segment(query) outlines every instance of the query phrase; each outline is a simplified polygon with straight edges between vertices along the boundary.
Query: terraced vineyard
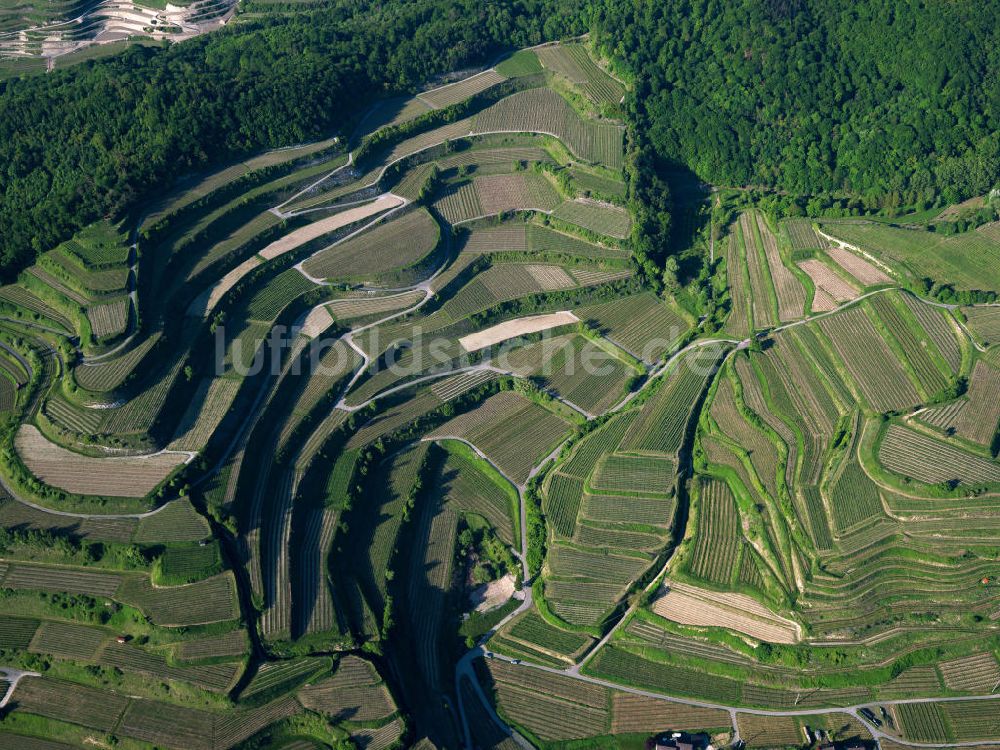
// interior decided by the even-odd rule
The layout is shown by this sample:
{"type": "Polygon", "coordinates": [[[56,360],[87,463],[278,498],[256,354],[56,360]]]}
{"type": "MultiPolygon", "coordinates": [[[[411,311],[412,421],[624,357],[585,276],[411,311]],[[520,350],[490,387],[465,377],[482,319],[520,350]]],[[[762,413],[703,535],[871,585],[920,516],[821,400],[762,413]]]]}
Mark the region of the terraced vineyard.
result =
{"type": "Polygon", "coordinates": [[[535,51],[543,66],[562,75],[585,92],[597,104],[617,105],[624,94],[624,86],[599,67],[589,55],[585,46],[578,44],[561,44],[541,47],[535,51]]]}
{"type": "Polygon", "coordinates": [[[578,226],[595,233],[620,239],[624,239],[628,235],[631,225],[631,220],[627,212],[613,205],[581,200],[563,202],[553,212],[553,217],[567,223],[578,226]]]}
{"type": "MultiPolygon", "coordinates": [[[[601,33],[562,44],[545,43],[376,103],[343,134],[193,175],[127,219],[102,219],[46,252],[0,295],[0,409],[5,417],[0,464],[0,647],[7,665],[38,670],[13,686],[0,743],[45,742],[218,750],[234,747],[464,747],[515,747],[514,729],[536,747],[638,747],[656,733],[705,732],[714,746],[800,747],[806,726],[831,731],[831,740],[877,737],[888,747],[997,740],[997,685],[1000,375],[992,288],[995,226],[946,233],[855,218],[816,218],[826,197],[689,185],[625,131],[647,82],[612,58],[601,33]],[[649,204],[653,175],[670,183],[671,223],[649,204]],[[856,709],[885,707],[881,728],[856,709]]],[[[841,216],[873,208],[839,193],[823,211],[841,216]]],[[[747,65],[758,65],[759,50],[740,48],[747,65]]]]}
{"type": "Polygon", "coordinates": [[[889,426],[880,445],[879,458],[885,467],[897,474],[929,484],[955,482],[968,485],[1000,483],[1000,463],[901,426],[893,424],[889,426]]]}
{"type": "Polygon", "coordinates": [[[698,526],[702,531],[697,536],[690,564],[691,574],[725,586],[731,580],[742,536],[738,528],[739,518],[734,501],[727,486],[718,480],[711,480],[703,484],[700,491],[698,526]]]}
{"type": "Polygon", "coordinates": [[[477,118],[475,128],[475,133],[508,132],[537,132],[550,133],[561,139],[575,155],[589,162],[602,164],[612,169],[620,169],[622,165],[622,155],[623,131],[619,126],[609,123],[586,120],[576,113],[564,99],[550,89],[540,88],[516,93],[482,112],[477,118]]]}
{"type": "Polygon", "coordinates": [[[965,289],[998,289],[996,269],[1000,253],[1000,245],[985,232],[974,231],[951,237],[927,231],[912,231],[872,222],[850,222],[822,223],[821,229],[840,240],[864,247],[892,265],[923,277],[946,279],[965,289]]]}

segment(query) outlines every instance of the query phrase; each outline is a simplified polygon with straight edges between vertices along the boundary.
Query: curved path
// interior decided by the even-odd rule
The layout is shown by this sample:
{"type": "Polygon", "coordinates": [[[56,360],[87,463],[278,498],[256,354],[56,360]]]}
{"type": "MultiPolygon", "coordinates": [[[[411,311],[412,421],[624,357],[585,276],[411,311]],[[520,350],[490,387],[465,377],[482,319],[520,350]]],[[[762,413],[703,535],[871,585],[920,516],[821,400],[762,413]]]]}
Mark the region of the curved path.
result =
{"type": "MultiPolygon", "coordinates": [[[[811,708],[788,710],[772,710],[741,707],[687,698],[670,696],[652,691],[644,690],[582,674],[531,663],[523,660],[516,660],[519,666],[575,679],[599,686],[652,699],[696,707],[724,710],[734,719],[733,727],[736,731],[735,715],[739,713],[763,716],[808,716],[838,714],[849,714],[862,723],[875,738],[884,739],[907,746],[921,748],[934,748],[996,746],[996,740],[988,740],[947,743],[920,743],[908,741],[883,731],[873,725],[859,713],[862,708],[882,705],[889,706],[915,704],[972,701],[997,701],[1000,705],[1000,695],[995,694],[960,697],[927,698],[875,701],[841,707],[811,708]]],[[[462,659],[467,663],[463,674],[474,674],[470,663],[483,654],[481,647],[469,651],[462,659]]],[[[515,660],[495,654],[491,657],[511,663],[515,660]]],[[[503,722],[494,714],[495,719],[503,726],[503,722]]]]}
{"type": "Polygon", "coordinates": [[[140,519],[152,516],[162,511],[173,502],[177,502],[180,498],[166,502],[152,510],[138,513],[107,514],[64,511],[58,510],[41,505],[25,499],[15,492],[0,475],[0,487],[9,495],[11,499],[35,510],[56,516],[83,519],[105,520],[124,519],[140,519]]]}
{"type": "Polygon", "coordinates": [[[4,342],[0,341],[0,348],[7,352],[12,357],[24,368],[27,375],[27,381],[30,382],[34,375],[34,371],[29,361],[16,350],[4,342]]]}
{"type": "Polygon", "coordinates": [[[6,707],[13,695],[18,683],[25,677],[41,677],[39,673],[17,669],[16,668],[0,666],[0,674],[9,684],[2,698],[0,698],[0,709],[6,707]]]}
{"type": "MultiPolygon", "coordinates": [[[[470,447],[477,455],[488,463],[515,488],[518,496],[520,523],[520,560],[522,568],[522,586],[523,600],[516,609],[503,618],[479,639],[475,647],[470,650],[455,664],[455,682],[459,712],[466,746],[470,750],[474,748],[470,726],[460,686],[462,679],[467,679],[484,707],[500,728],[511,733],[517,743],[523,747],[533,747],[506,725],[494,711],[491,703],[485,695],[472,666],[474,660],[485,653],[482,646],[494,633],[516,617],[531,608],[533,602],[530,581],[530,573],[527,562],[527,523],[525,497],[525,485],[519,484],[511,478],[481,450],[468,440],[457,436],[439,436],[435,438],[422,438],[423,441],[456,440],[470,447]]],[[[532,476],[565,446],[565,440],[559,447],[532,470],[532,476]]]]}

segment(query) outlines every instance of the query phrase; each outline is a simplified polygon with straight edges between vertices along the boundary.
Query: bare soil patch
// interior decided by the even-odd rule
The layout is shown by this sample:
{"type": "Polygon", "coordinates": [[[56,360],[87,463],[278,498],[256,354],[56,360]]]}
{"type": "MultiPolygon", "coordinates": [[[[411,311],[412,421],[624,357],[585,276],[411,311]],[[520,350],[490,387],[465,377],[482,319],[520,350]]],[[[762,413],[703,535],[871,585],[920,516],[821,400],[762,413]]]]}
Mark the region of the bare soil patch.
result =
{"type": "Polygon", "coordinates": [[[72,452],[49,441],[32,425],[22,425],[15,439],[15,448],[28,469],[42,482],[71,492],[88,495],[103,495],[115,497],[143,497],[153,490],[170,472],[184,461],[186,455],[175,453],[160,453],[147,456],[112,457],[105,458],[86,456],[72,452]]]}
{"type": "Polygon", "coordinates": [[[478,332],[460,338],[459,343],[467,351],[471,352],[520,336],[547,330],[558,326],[570,324],[578,321],[576,315],[569,311],[561,311],[555,313],[526,317],[504,322],[478,332]]]}
{"type": "Polygon", "coordinates": [[[799,640],[799,628],[797,624],[774,613],[748,595],[730,592],[723,593],[702,589],[676,582],[669,582],[669,588],[653,603],[653,611],[660,616],[685,625],[704,627],[724,627],[767,642],[792,644],[799,640]]]}

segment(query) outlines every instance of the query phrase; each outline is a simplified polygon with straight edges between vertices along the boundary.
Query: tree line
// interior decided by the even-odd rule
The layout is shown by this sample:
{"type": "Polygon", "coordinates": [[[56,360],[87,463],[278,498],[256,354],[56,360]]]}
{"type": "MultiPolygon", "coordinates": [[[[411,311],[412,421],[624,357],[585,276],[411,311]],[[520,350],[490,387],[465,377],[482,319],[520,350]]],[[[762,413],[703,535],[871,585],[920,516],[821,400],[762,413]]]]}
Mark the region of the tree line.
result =
{"type": "Polygon", "coordinates": [[[711,184],[760,187],[811,197],[821,205],[846,194],[866,207],[920,206],[982,194],[994,186],[1000,171],[1000,5],[960,0],[944,3],[891,0],[661,0],[332,0],[320,11],[242,22],[182,44],[132,48],[115,56],[33,78],[0,82],[0,270],[7,281],[38,255],[100,216],[122,217],[181,177],[261,150],[346,133],[375,97],[412,90],[443,72],[488,62],[500,51],[589,31],[632,88],[625,106],[634,148],[630,165],[638,260],[652,272],[665,256],[671,206],[664,171],[679,164],[711,184]]]}

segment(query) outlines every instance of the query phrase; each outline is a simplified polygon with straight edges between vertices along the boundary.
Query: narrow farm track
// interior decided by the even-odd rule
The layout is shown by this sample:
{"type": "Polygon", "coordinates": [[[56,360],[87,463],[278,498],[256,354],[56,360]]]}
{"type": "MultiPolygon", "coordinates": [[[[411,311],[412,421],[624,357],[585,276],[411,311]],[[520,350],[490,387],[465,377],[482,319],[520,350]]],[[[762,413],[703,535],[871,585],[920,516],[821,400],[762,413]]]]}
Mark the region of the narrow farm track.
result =
{"type": "Polygon", "coordinates": [[[282,206],[287,205],[328,179],[344,170],[352,167],[354,163],[353,152],[349,152],[345,164],[341,165],[325,175],[319,178],[281,203],[276,206],[269,210],[281,219],[292,217],[295,213],[286,213],[281,211],[282,206]]]}
{"type": "MultiPolygon", "coordinates": [[[[338,246],[359,235],[371,228],[389,219],[395,214],[405,209],[412,202],[388,192],[376,197],[376,201],[383,198],[393,198],[402,202],[383,213],[361,227],[314,253],[294,266],[306,279],[319,286],[339,286],[340,284],[333,282],[328,282],[323,279],[314,277],[305,270],[304,265],[308,260],[322,252],[338,246]]],[[[400,290],[388,290],[392,291],[402,291],[400,290]]],[[[367,203],[372,201],[363,201],[367,203]]]]}
{"type": "Polygon", "coordinates": [[[54,328],[32,321],[27,321],[9,317],[10,316],[0,316],[0,321],[2,321],[29,328],[66,337],[71,343],[79,341],[76,337],[68,334],[67,330],[54,328]]]}
{"type": "MultiPolygon", "coordinates": [[[[518,615],[530,609],[532,601],[532,592],[527,564],[527,518],[524,494],[526,487],[513,481],[484,453],[469,441],[456,437],[489,463],[517,489],[519,498],[521,541],[521,557],[525,598],[520,606],[494,626],[490,631],[480,638],[479,643],[462,657],[456,665],[455,674],[455,686],[460,685],[463,678],[470,680],[485,708],[499,726],[505,728],[519,745],[524,741],[519,734],[507,727],[495,712],[479,686],[472,664],[475,659],[485,655],[482,645],[496,632],[518,615]]],[[[545,668],[549,671],[588,681],[594,680],[580,674],[580,668],[596,654],[598,650],[606,644],[637,606],[638,602],[627,609],[605,636],[586,654],[582,661],[564,669],[545,668]]],[[[748,343],[731,340],[712,339],[692,342],[678,350],[650,375],[640,387],[629,396],[634,397],[661,375],[669,371],[672,364],[685,354],[700,347],[721,342],[743,346],[748,343]]],[[[467,747],[472,750],[471,732],[467,719],[461,690],[457,690],[457,696],[467,747]]],[[[551,461],[557,457],[565,445],[565,441],[529,471],[529,479],[537,475],[551,461]]],[[[643,591],[649,592],[659,585],[672,559],[671,555],[643,591]]],[[[612,413],[623,407],[630,399],[626,400],[606,413],[612,413]]],[[[635,693],[643,696],[642,690],[635,693]]],[[[661,699],[666,698],[650,694],[661,699]]]]}
{"type": "Polygon", "coordinates": [[[61,517],[96,520],[133,519],[147,518],[161,512],[169,505],[179,499],[172,500],[164,503],[156,508],[146,512],[127,514],[101,514],[61,511],[34,503],[25,499],[18,494],[0,476],[0,486],[11,498],[20,503],[35,510],[61,517]]]}
{"type": "MultiPolygon", "coordinates": [[[[878,476],[871,471],[864,461],[859,460],[859,464],[863,472],[874,484],[883,489],[900,496],[915,499],[925,499],[923,496],[910,493],[902,489],[887,484],[878,476]]],[[[859,443],[867,438],[868,431],[870,424],[866,423],[861,426],[861,434],[859,439],[859,443]]],[[[890,517],[900,521],[900,519],[887,509],[883,508],[890,517]]],[[[991,493],[987,493],[978,497],[991,497],[996,496],[991,493]]],[[[916,416],[923,409],[914,412],[908,416],[916,416]]]]}

